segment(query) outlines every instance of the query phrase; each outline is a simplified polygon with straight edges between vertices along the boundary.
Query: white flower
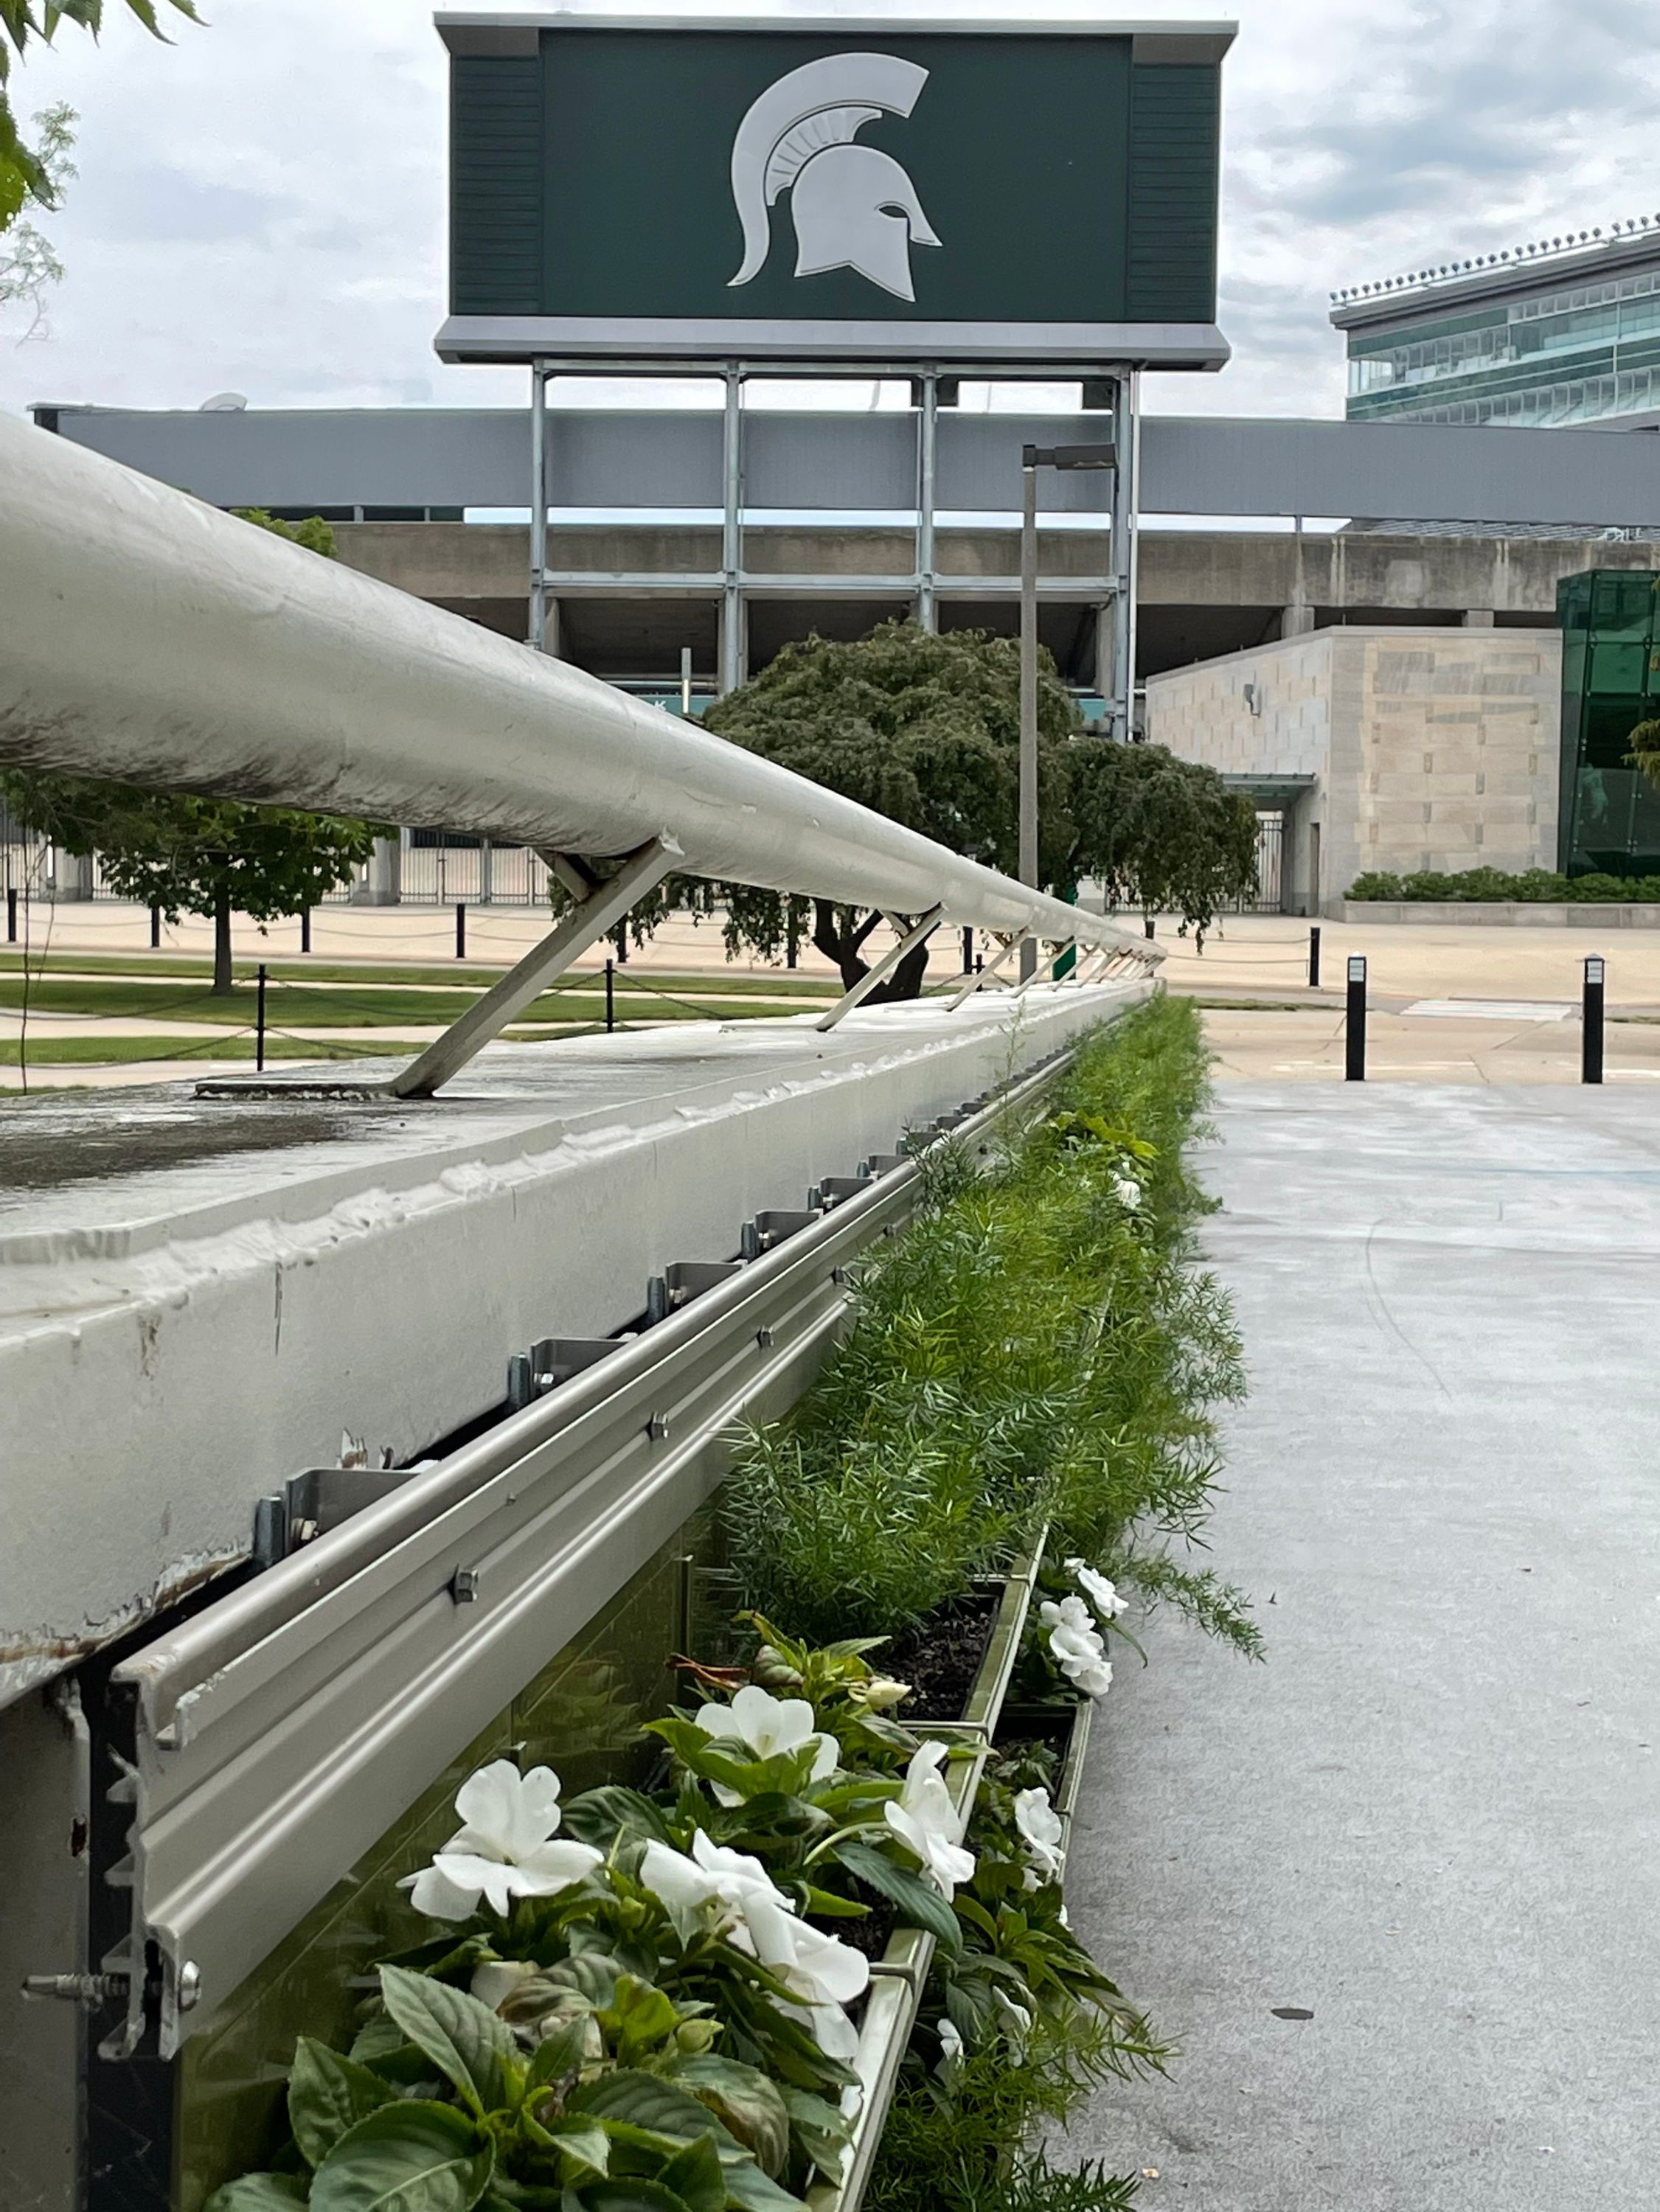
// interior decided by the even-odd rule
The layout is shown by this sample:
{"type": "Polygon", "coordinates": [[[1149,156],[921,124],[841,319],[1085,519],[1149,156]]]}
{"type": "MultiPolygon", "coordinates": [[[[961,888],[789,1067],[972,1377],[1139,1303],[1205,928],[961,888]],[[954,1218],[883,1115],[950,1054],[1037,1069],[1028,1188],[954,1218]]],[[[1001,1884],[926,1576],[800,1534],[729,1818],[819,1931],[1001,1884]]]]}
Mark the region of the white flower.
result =
{"type": "Polygon", "coordinates": [[[890,1678],[873,1677],[852,1686],[848,1692],[849,1701],[873,1711],[884,1711],[894,1709],[911,1694],[911,1685],[890,1678]]]}
{"type": "Polygon", "coordinates": [[[1062,1822],[1051,1804],[1046,1788],[1034,1787],[1018,1792],[1014,1799],[1014,1818],[1033,1866],[1040,1875],[1052,1881],[1059,1878],[1062,1864],[1060,1847],[1063,1834],[1062,1822]]]}
{"type": "Polygon", "coordinates": [[[1005,2027],[1016,2055],[1020,2056],[1032,2025],[1031,2013],[1011,1999],[999,1988],[994,1987],[992,1993],[993,2001],[1004,2015],[1005,2027]]]}
{"type": "Polygon", "coordinates": [[[1104,1622],[1110,1622],[1128,1610],[1128,1601],[1119,1595],[1112,1581],[1079,1559],[1073,1558],[1064,1562],[1067,1571],[1071,1572],[1104,1622]]]}
{"type": "Polygon", "coordinates": [[[539,1766],[523,1776],[505,1758],[480,1769],[464,1784],[454,1802],[465,1824],[435,1855],[432,1865],[403,1881],[417,1911],[447,1921],[467,1919],[477,1910],[481,1895],[497,1915],[507,1915],[514,1898],[551,1895],[581,1881],[604,1861],[602,1853],[580,1843],[550,1841],[560,1825],[559,1778],[549,1767],[539,1766]]]}
{"type": "Polygon", "coordinates": [[[964,2041],[954,2023],[948,2018],[942,2018],[938,2024],[938,2037],[940,2047],[940,2057],[936,2070],[942,2077],[948,2077],[960,2063],[964,2054],[964,2041]]]}
{"type": "Polygon", "coordinates": [[[919,1859],[924,1870],[948,1901],[952,1898],[956,1885],[972,1879],[976,1863],[974,1854],[962,1847],[963,1821],[938,1771],[947,1754],[947,1745],[935,1740],[923,1743],[910,1759],[900,1800],[885,1803],[883,1813],[887,1824],[919,1859]]]}
{"type": "Polygon", "coordinates": [[[1114,1195],[1128,1210],[1135,1211],[1142,1201],[1142,1193],[1140,1184],[1130,1175],[1117,1173],[1111,1179],[1111,1187],[1114,1195]]]}
{"type": "Polygon", "coordinates": [[[776,1888],[757,1858],[714,1844],[701,1829],[693,1835],[690,1857],[655,1842],[648,1844],[640,1866],[641,1882],[666,1903],[696,1905],[719,1901],[723,1929],[734,1946],[766,1965],[808,2007],[841,2007],[863,1993],[869,1982],[869,1963],[857,1949],[796,1918],[793,1903],[776,1888]]]}
{"type": "Polygon", "coordinates": [[[541,1970],[534,1962],[488,1961],[477,1964],[470,1986],[470,1994],[496,2011],[521,1983],[538,1975],[541,1970]]]}
{"type": "MultiPolygon", "coordinates": [[[[710,1739],[740,1745],[759,1760],[812,1747],[813,1754],[810,1779],[817,1783],[835,1771],[840,1750],[834,1735],[815,1732],[816,1715],[811,1703],[803,1698],[780,1699],[758,1685],[750,1684],[739,1689],[730,1704],[707,1702],[695,1716],[695,1723],[710,1739]]],[[[740,1802],[740,1793],[718,1782],[711,1785],[723,1805],[740,1802]]]]}
{"type": "Polygon", "coordinates": [[[1049,1652],[1066,1677],[1085,1695],[1098,1698],[1106,1696],[1112,1680],[1112,1668],[1104,1656],[1105,1645],[1080,1597],[1072,1594],[1058,1604],[1045,1601],[1040,1607],[1040,1618],[1049,1632],[1048,1641],[1049,1652]]]}

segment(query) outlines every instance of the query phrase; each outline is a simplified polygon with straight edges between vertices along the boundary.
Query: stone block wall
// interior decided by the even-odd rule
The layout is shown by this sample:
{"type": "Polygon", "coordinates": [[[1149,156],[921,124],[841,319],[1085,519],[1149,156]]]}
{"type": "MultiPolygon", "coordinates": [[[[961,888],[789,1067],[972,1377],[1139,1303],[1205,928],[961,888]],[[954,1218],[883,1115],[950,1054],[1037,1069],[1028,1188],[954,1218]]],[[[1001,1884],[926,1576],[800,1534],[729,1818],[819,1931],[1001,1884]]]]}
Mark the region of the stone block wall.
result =
{"type": "Polygon", "coordinates": [[[1362,871],[1461,870],[1484,865],[1507,870],[1554,865],[1561,641],[1554,630],[1401,627],[1326,629],[1149,678],[1146,725],[1149,739],[1239,777],[1313,776],[1314,781],[1288,811],[1285,865],[1286,902],[1295,909],[1331,903],[1362,871]]]}

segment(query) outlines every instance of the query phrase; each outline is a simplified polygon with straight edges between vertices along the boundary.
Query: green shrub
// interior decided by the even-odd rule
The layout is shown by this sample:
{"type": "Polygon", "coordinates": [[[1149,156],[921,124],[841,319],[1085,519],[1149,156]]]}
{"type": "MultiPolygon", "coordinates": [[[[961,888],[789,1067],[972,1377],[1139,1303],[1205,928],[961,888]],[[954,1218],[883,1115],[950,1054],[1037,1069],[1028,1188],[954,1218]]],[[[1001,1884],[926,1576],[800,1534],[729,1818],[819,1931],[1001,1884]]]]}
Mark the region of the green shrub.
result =
{"type": "Polygon", "coordinates": [[[1237,1344],[1225,1295],[1191,1260],[1190,1230],[1210,1204],[1183,1166],[1183,1146],[1201,1125],[1208,1080],[1197,1014],[1186,1000],[1159,998],[1098,1036],[989,1175],[946,1158],[912,1227],[863,1268],[844,1340],[815,1387],[784,1420],[740,1449],[723,1505],[746,1601],[817,1637],[886,1632],[923,1618],[1051,1523],[1055,1555],[1076,1552],[1253,1649],[1243,1601],[1171,1560],[1168,1543],[1198,1540],[1217,1473],[1211,1406],[1241,1389],[1237,1344]]]}
{"type": "Polygon", "coordinates": [[[1454,873],[1419,871],[1403,876],[1385,872],[1365,872],[1355,878],[1346,895],[1353,902],[1427,902],[1553,903],[1660,902],[1660,877],[1620,877],[1602,872],[1572,878],[1540,867],[1512,874],[1487,867],[1454,873]]]}

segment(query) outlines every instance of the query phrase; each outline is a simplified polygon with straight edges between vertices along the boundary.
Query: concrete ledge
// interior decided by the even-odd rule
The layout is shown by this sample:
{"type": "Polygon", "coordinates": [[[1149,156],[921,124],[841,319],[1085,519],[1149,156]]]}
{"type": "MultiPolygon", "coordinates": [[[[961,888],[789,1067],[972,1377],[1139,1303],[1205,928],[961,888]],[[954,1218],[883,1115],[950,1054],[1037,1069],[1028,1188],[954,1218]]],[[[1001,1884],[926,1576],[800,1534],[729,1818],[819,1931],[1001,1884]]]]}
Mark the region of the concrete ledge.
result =
{"type": "Polygon", "coordinates": [[[1602,930],[1660,927],[1660,903],[1586,902],[1358,901],[1341,898],[1327,910],[1330,917],[1346,923],[1406,924],[1533,927],[1581,927],[1602,930]]]}
{"type": "Polygon", "coordinates": [[[824,1035],[810,1015],[493,1048],[430,1105],[199,1099],[184,1085],[11,1106],[0,1126],[0,1478],[8,1514],[0,1560],[0,1705],[139,1623],[248,1551],[254,1502],[300,1469],[337,1463],[343,1430],[365,1442],[370,1464],[404,1464],[502,1400],[507,1358],[541,1336],[609,1334],[642,1311],[647,1279],[676,1261],[733,1257],[743,1221],[763,1209],[800,1207],[809,1185],[858,1163],[1145,996],[1146,986],[1037,988],[1018,1000],[988,992],[956,1013],[939,1000],[855,1014],[824,1035]]]}

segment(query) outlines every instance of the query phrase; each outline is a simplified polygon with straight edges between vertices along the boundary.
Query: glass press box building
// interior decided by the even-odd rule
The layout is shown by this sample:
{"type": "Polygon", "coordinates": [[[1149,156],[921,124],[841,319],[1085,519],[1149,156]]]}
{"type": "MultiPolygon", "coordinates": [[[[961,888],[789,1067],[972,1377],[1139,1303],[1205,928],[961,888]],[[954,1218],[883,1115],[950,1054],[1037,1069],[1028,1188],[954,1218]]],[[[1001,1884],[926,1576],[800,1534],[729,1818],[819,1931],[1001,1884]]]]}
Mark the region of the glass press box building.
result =
{"type": "Polygon", "coordinates": [[[1572,238],[1548,240],[1480,260],[1434,268],[1335,295],[1331,321],[1347,338],[1347,414],[1349,419],[1541,427],[1617,420],[1630,426],[1660,422],[1660,216],[1572,238]]]}
{"type": "Polygon", "coordinates": [[[1650,571],[1599,569],[1564,579],[1557,588],[1563,637],[1563,690],[1558,866],[1575,877],[1597,872],[1623,877],[1660,875],[1660,794],[1629,763],[1631,732],[1642,721],[1660,718],[1660,577],[1650,571]]]}

